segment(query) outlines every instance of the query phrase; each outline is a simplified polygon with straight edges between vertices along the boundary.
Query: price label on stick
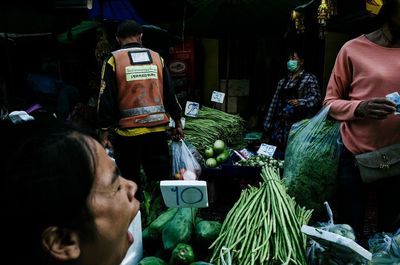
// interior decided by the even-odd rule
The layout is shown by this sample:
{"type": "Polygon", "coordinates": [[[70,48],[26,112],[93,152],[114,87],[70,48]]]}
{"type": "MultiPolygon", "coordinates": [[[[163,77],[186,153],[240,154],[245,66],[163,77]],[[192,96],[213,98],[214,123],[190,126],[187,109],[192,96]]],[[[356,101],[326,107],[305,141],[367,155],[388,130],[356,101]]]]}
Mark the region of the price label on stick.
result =
{"type": "Polygon", "coordinates": [[[197,117],[199,109],[199,103],[195,102],[187,101],[186,104],[185,111],[185,115],[188,116],[193,117],[197,117]]]}
{"type": "Polygon", "coordinates": [[[163,199],[166,206],[172,208],[183,208],[187,207],[198,208],[203,208],[208,207],[207,183],[204,181],[175,180],[170,180],[168,181],[160,181],[160,189],[162,193],[163,199]]]}
{"type": "Polygon", "coordinates": [[[225,93],[216,91],[213,91],[211,99],[212,102],[221,103],[225,102],[224,101],[225,93]]]}
{"type": "Polygon", "coordinates": [[[259,148],[257,152],[257,153],[261,155],[265,155],[271,157],[272,157],[275,152],[277,147],[272,145],[267,145],[269,144],[262,143],[259,148]]]}

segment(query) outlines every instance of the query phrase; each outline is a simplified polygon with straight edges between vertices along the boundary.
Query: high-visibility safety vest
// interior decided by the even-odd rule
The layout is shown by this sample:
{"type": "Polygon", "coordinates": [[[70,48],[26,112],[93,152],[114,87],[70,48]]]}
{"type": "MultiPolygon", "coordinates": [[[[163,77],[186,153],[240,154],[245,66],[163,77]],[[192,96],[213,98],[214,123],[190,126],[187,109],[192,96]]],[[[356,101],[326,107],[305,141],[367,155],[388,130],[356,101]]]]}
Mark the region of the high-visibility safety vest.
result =
{"type": "Polygon", "coordinates": [[[169,123],[169,118],[166,113],[163,102],[163,83],[162,62],[160,57],[157,53],[145,48],[128,48],[118,50],[112,53],[115,59],[116,69],[115,68],[118,91],[117,99],[120,115],[119,128],[150,127],[169,123]]]}

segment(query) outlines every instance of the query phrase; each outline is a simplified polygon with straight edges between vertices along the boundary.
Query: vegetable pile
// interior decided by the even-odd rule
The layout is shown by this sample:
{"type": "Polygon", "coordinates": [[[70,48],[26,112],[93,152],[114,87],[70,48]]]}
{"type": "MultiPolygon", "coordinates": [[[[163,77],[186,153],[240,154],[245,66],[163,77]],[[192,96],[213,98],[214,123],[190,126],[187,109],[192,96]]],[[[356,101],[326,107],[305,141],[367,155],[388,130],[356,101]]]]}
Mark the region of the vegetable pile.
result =
{"type": "Polygon", "coordinates": [[[204,106],[199,110],[197,118],[187,117],[184,131],[186,140],[195,146],[200,152],[204,154],[204,150],[208,147],[214,144],[215,140],[219,139],[229,146],[235,148],[242,147],[244,143],[242,138],[244,129],[244,120],[238,115],[229,114],[225,112],[204,106]]]}
{"type": "Polygon", "coordinates": [[[305,265],[306,237],[300,230],[302,225],[307,223],[311,216],[312,211],[299,207],[292,198],[289,197],[280,178],[278,169],[264,166],[262,170],[261,176],[264,182],[258,187],[249,187],[241,192],[240,197],[228,214],[222,226],[219,236],[214,242],[211,247],[213,251],[212,257],[210,262],[214,264],[221,264],[220,255],[222,249],[222,254],[230,253],[232,260],[232,264],[239,264],[243,265],[252,264],[298,264],[305,265]]]}
{"type": "Polygon", "coordinates": [[[205,163],[206,167],[210,168],[214,168],[220,165],[228,159],[230,155],[230,153],[225,144],[223,141],[218,139],[219,140],[216,140],[212,146],[206,147],[206,148],[204,152],[205,156],[207,159],[205,163]]]}
{"type": "MultiPolygon", "coordinates": [[[[221,223],[214,221],[208,221],[196,217],[198,209],[194,208],[169,208],[161,214],[142,231],[145,258],[139,264],[145,265],[150,264],[189,265],[195,262],[196,258],[196,254],[208,249],[211,244],[218,236],[221,228],[221,223]]],[[[206,263],[201,263],[197,260],[198,264],[208,264],[206,263]]]]}
{"type": "Polygon", "coordinates": [[[265,165],[269,166],[267,167],[272,167],[283,168],[283,164],[284,162],[280,160],[277,160],[272,157],[267,156],[263,155],[255,155],[250,157],[246,160],[241,160],[235,163],[235,165],[244,166],[261,167],[265,165]]]}

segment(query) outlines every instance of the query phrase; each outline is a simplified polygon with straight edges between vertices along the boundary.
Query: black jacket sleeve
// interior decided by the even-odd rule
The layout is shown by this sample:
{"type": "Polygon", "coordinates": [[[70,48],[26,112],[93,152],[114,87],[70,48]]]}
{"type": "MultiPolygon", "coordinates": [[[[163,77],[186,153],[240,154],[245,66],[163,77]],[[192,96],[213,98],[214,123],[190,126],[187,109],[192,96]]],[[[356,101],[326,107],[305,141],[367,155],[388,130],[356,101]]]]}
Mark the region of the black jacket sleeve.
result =
{"type": "Polygon", "coordinates": [[[104,129],[117,126],[118,118],[119,116],[117,102],[117,88],[115,70],[115,62],[114,58],[111,54],[104,62],[103,64],[101,76],[101,83],[98,101],[97,112],[97,126],[104,129]]]}
{"type": "Polygon", "coordinates": [[[182,113],[182,109],[175,95],[175,93],[172,81],[168,70],[166,66],[164,64],[163,71],[163,85],[164,101],[164,105],[166,110],[170,115],[173,120],[179,120],[181,117],[182,113]]]}

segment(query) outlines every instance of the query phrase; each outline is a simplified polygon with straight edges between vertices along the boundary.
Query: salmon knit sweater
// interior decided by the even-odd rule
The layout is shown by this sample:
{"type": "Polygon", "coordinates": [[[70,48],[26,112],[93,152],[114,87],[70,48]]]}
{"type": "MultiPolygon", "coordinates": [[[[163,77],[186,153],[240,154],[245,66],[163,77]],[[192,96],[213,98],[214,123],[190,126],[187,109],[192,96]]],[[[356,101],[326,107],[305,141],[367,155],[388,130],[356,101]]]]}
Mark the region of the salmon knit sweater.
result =
{"type": "Polygon", "coordinates": [[[388,48],[380,46],[368,40],[366,36],[362,35],[344,44],[338,55],[328,83],[326,95],[323,104],[330,107],[330,115],[337,120],[342,121],[340,129],[343,143],[353,154],[357,154],[370,151],[396,143],[400,143],[400,115],[389,115],[385,120],[379,120],[358,118],[354,116],[355,109],[361,101],[378,97],[384,97],[388,94],[396,91],[400,93],[400,48],[388,48]]]}

